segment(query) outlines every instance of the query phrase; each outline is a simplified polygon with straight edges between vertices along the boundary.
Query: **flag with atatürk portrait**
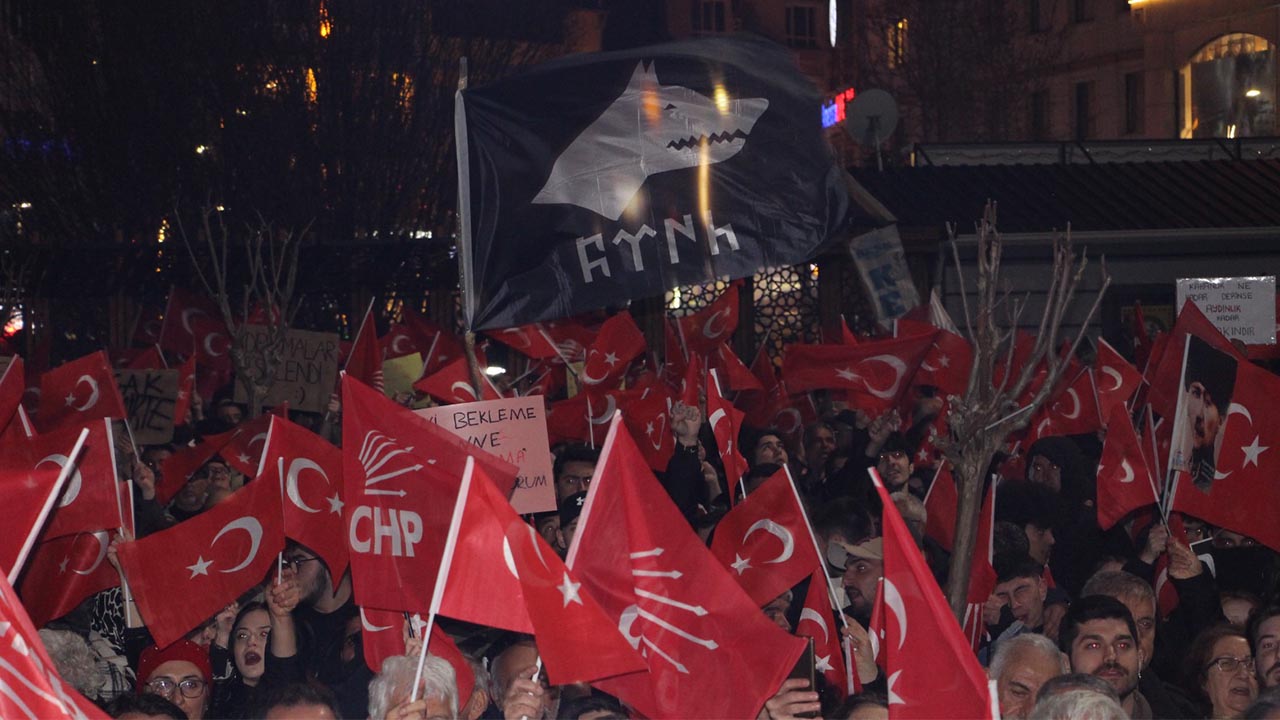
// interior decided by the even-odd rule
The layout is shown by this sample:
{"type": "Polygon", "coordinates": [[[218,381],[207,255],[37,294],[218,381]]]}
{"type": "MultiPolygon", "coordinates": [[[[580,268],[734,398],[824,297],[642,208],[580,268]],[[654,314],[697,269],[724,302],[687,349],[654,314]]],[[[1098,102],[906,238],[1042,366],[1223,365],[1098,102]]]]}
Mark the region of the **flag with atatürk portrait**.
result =
{"type": "Polygon", "coordinates": [[[500,328],[571,315],[661,293],[675,286],[754,274],[763,268],[793,265],[814,258],[826,242],[844,231],[850,206],[842,175],[822,131],[818,91],[796,70],[790,51],[764,39],[720,36],[607,53],[574,55],[550,62],[491,84],[459,91],[455,117],[461,190],[463,271],[470,280],[463,310],[469,328],[500,328]]]}

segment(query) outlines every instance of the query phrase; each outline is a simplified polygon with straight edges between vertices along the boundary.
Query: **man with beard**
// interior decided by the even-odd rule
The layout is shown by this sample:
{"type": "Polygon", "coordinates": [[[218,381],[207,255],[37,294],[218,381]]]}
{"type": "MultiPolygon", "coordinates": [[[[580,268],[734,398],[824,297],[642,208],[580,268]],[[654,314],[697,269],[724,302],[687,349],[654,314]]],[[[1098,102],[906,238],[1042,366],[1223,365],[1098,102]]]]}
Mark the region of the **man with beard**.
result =
{"type": "Polygon", "coordinates": [[[1280,605],[1271,605],[1256,612],[1251,618],[1248,628],[1248,636],[1254,655],[1257,675],[1260,686],[1265,689],[1280,687],[1280,605]]]}
{"type": "Polygon", "coordinates": [[[359,608],[354,602],[349,572],[343,575],[335,590],[330,572],[323,560],[307,547],[290,540],[284,552],[284,564],[295,568],[300,600],[293,613],[298,635],[299,656],[306,677],[315,679],[333,691],[344,716],[363,715],[368,704],[368,684],[373,675],[366,666],[361,653],[345,660],[342,653],[348,620],[359,615],[359,608]]]}
{"type": "Polygon", "coordinates": [[[1143,662],[1136,625],[1130,612],[1120,601],[1108,596],[1094,595],[1084,597],[1071,606],[1063,620],[1059,638],[1059,648],[1069,656],[1073,672],[1091,674],[1104,680],[1114,688],[1126,713],[1134,720],[1148,720],[1154,717],[1150,704],[1138,689],[1139,669],[1143,662]]]}
{"type": "Polygon", "coordinates": [[[847,597],[849,614],[865,626],[870,620],[879,581],[883,575],[883,546],[881,537],[873,537],[855,544],[835,539],[830,541],[828,547],[828,561],[838,567],[844,566],[842,582],[847,597]]]}

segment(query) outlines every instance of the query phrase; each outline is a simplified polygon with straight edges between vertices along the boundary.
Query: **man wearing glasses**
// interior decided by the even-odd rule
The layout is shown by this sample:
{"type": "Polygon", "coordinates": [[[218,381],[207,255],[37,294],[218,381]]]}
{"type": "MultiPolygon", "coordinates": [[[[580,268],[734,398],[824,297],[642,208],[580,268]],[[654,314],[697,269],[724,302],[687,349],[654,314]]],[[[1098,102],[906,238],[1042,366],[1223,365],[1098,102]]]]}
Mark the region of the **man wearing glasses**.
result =
{"type": "Polygon", "coordinates": [[[203,720],[210,700],[211,668],[208,650],[183,639],[162,650],[154,645],[144,651],[140,656],[137,675],[139,679],[138,692],[158,695],[175,704],[185,712],[189,720],[203,720]]]}

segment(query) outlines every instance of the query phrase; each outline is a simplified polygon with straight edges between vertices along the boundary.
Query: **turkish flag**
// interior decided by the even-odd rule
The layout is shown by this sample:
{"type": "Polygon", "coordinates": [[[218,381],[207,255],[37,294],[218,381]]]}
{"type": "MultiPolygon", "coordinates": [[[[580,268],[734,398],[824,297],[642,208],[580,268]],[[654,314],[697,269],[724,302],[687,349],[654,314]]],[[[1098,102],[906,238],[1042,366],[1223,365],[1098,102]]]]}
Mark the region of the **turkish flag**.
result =
{"type": "MultiPolygon", "coordinates": [[[[433,397],[445,404],[467,403],[476,401],[501,399],[501,395],[484,374],[481,372],[481,389],[482,397],[478,397],[471,381],[469,366],[466,358],[461,356],[433,373],[412,383],[414,388],[433,397]]],[[[480,365],[484,366],[484,360],[479,358],[480,365]]]]}
{"type": "Polygon", "coordinates": [[[926,323],[899,318],[895,323],[896,337],[909,337],[933,334],[932,344],[912,379],[912,386],[927,385],[937,387],[943,395],[963,395],[967,388],[973,360],[973,353],[971,344],[958,334],[926,323]]]}
{"type": "Polygon", "coordinates": [[[1142,374],[1113,348],[1105,339],[1099,338],[1097,354],[1094,366],[1100,412],[1103,418],[1110,418],[1113,410],[1117,405],[1124,405],[1131,399],[1142,383],[1142,374]]]}
{"type": "Polygon", "coordinates": [[[650,671],[594,681],[594,685],[622,700],[646,717],[754,717],[787,676],[804,649],[804,643],[770,622],[697,537],[655,477],[645,467],[643,456],[616,417],[605,441],[566,562],[635,647],[643,647],[650,671]]]}
{"type": "Polygon", "coordinates": [[[1131,323],[1131,331],[1133,335],[1134,354],[1138,370],[1146,370],[1153,353],[1153,340],[1148,333],[1146,326],[1143,309],[1140,301],[1135,301],[1131,323]]]}
{"type": "Polygon", "coordinates": [[[676,319],[676,326],[689,356],[705,357],[714,352],[717,345],[729,339],[736,330],[739,320],[739,282],[734,282],[708,306],[698,311],[676,319]]]}
{"type": "Polygon", "coordinates": [[[796,635],[814,638],[815,670],[823,674],[830,686],[836,689],[841,699],[846,697],[848,689],[846,664],[843,651],[841,634],[833,616],[830,589],[825,571],[818,569],[812,575],[796,629],[796,635]]]}
{"type": "Polygon", "coordinates": [[[276,416],[268,415],[270,425],[262,455],[260,479],[280,481],[284,489],[283,514],[285,535],[308,547],[322,559],[329,570],[335,592],[349,563],[343,512],[343,452],[325,440],[298,425],[276,416]]]}
{"type": "Polygon", "coordinates": [[[825,326],[822,328],[821,339],[822,344],[843,344],[856,345],[859,341],[856,335],[850,329],[842,314],[838,320],[838,326],[831,327],[825,326]]]}
{"type": "Polygon", "coordinates": [[[488,336],[534,359],[557,359],[573,362],[582,358],[586,350],[594,341],[594,334],[575,318],[549,322],[533,323],[518,327],[485,331],[488,336]]]}
{"type": "Polygon", "coordinates": [[[585,362],[579,376],[583,384],[590,387],[609,388],[617,387],[631,361],[644,352],[647,346],[644,336],[636,325],[629,312],[621,311],[605,321],[587,352],[585,362]]]}
{"type": "MultiPolygon", "coordinates": [[[[5,522],[0,523],[0,572],[6,573],[12,581],[16,579],[62,489],[66,483],[58,484],[60,469],[56,464],[44,463],[37,467],[25,450],[6,449],[0,453],[0,507],[5,507],[5,522]]],[[[75,446],[73,442],[61,450],[68,456],[72,454],[75,446]]]]}
{"type": "MultiPolygon", "coordinates": [[[[982,606],[994,591],[997,578],[992,564],[993,558],[992,532],[994,513],[993,486],[988,488],[981,507],[978,531],[974,547],[968,587],[966,614],[962,630],[976,652],[985,631],[985,625],[982,619],[982,606]]],[[[949,552],[953,551],[958,501],[958,496],[950,466],[944,461],[939,467],[925,499],[926,517],[925,534],[949,552]]]]}
{"type": "Polygon", "coordinates": [[[0,379],[0,431],[5,431],[15,418],[26,390],[24,364],[21,357],[16,355],[11,358],[9,363],[0,379]]]}
{"type": "Polygon", "coordinates": [[[1148,401],[1159,415],[1169,417],[1174,415],[1182,389],[1180,383],[1183,367],[1183,349],[1188,335],[1194,335],[1212,347],[1230,356],[1242,364],[1247,364],[1247,360],[1203,314],[1194,302],[1187,301],[1183,305],[1164,345],[1164,349],[1172,349],[1160,353],[1159,364],[1152,370],[1155,360],[1154,355],[1147,369],[1147,378],[1150,385],[1148,401]]]}
{"type": "Polygon", "coordinates": [[[62,365],[43,374],[40,381],[40,401],[36,422],[43,433],[62,426],[83,423],[100,418],[128,418],[126,410],[105,352],[99,351],[62,365]]]}
{"type": "Polygon", "coordinates": [[[196,358],[192,354],[179,368],[179,384],[173,413],[175,426],[182,426],[186,424],[188,414],[190,410],[196,381],[196,358]]]}
{"type": "Polygon", "coordinates": [[[700,356],[694,355],[687,361],[685,373],[681,381],[679,400],[689,407],[702,407],[702,399],[705,395],[705,375],[703,371],[703,366],[700,356]]]}
{"type": "Polygon", "coordinates": [[[225,339],[228,335],[220,309],[212,300],[205,296],[190,292],[174,285],[170,290],[159,335],[159,344],[162,349],[185,355],[191,353],[192,349],[202,344],[209,330],[219,330],[225,339]],[[207,323],[203,330],[192,324],[201,319],[207,323]]]}
{"type": "Polygon", "coordinates": [[[463,479],[451,526],[451,553],[444,560],[448,574],[441,595],[439,612],[455,619],[534,635],[550,681],[557,686],[644,670],[647,664],[536,530],[523,522],[480,469],[476,468],[463,479]]]}
{"type": "Polygon", "coordinates": [[[166,369],[168,366],[159,347],[153,344],[143,349],[126,362],[125,367],[132,369],[166,369]]]}
{"type": "Polygon", "coordinates": [[[447,329],[432,321],[407,306],[402,309],[402,321],[411,331],[417,339],[416,343],[424,359],[424,373],[431,373],[459,357],[465,357],[465,350],[462,341],[453,330],[447,329]]]}
{"type": "Polygon", "coordinates": [[[864,342],[857,345],[790,345],[784,355],[782,376],[788,392],[792,394],[817,389],[845,389],[851,404],[874,415],[894,407],[911,378],[933,346],[934,334],[920,335],[864,342]]]}
{"type": "Polygon", "coordinates": [[[1234,389],[1230,404],[1222,418],[1223,426],[1217,442],[1217,458],[1213,480],[1205,487],[1198,487],[1185,472],[1177,471],[1172,508],[1230,530],[1250,536],[1274,550],[1280,550],[1280,523],[1275,522],[1275,508],[1280,507],[1280,483],[1275,482],[1280,475],[1280,407],[1275,402],[1280,395],[1280,377],[1246,361],[1237,362],[1234,389]]]}
{"type": "MultiPolygon", "coordinates": [[[[380,672],[384,659],[405,654],[405,636],[406,625],[411,626],[415,634],[424,629],[426,624],[418,613],[408,618],[405,612],[362,607],[360,611],[361,619],[361,645],[367,666],[376,673],[380,672]]],[[[465,704],[474,689],[475,677],[470,665],[449,635],[440,628],[439,624],[433,624],[427,648],[429,654],[446,660],[454,669],[460,707],[465,704]]]]}
{"type": "Polygon", "coordinates": [[[1141,447],[1141,443],[1126,408],[1121,404],[1114,407],[1108,423],[1106,436],[1097,472],[1097,520],[1100,528],[1108,530],[1134,510],[1158,503],[1157,485],[1141,447]]]}
{"type": "Polygon", "coordinates": [[[744,414],[725,399],[721,393],[716,371],[710,370],[707,377],[707,401],[706,405],[707,421],[713,432],[724,470],[726,478],[730,486],[730,497],[733,497],[733,487],[749,469],[749,463],[742,454],[738,445],[738,440],[743,420],[744,414]]]}
{"type": "Polygon", "coordinates": [[[110,541],[109,533],[103,530],[45,540],[36,545],[18,587],[24,605],[29,609],[33,623],[42,627],[51,620],[62,617],[73,610],[89,596],[120,584],[120,577],[112,565],[104,561],[110,541]]]}
{"type": "Polygon", "coordinates": [[[707,358],[709,368],[716,370],[722,381],[725,388],[737,391],[757,391],[765,389],[762,383],[742,361],[727,342],[721,342],[707,358]]]}
{"type": "Polygon", "coordinates": [[[215,456],[222,452],[239,431],[234,429],[220,434],[207,436],[197,445],[179,448],[163,461],[157,478],[156,499],[162,505],[166,505],[183,487],[193,474],[215,456]]]}
{"type": "Polygon", "coordinates": [[[956,519],[958,508],[958,497],[950,465],[945,459],[939,466],[931,483],[924,500],[926,515],[925,535],[933,540],[949,553],[953,551],[956,519]]]}
{"type": "Polygon", "coordinates": [[[0,577],[0,649],[0,718],[55,718],[107,720],[109,716],[74,690],[72,686],[60,677],[19,597],[7,581],[0,577]]]}
{"type": "Polygon", "coordinates": [[[687,370],[687,354],[676,330],[674,320],[665,317],[663,321],[664,339],[664,363],[661,368],[661,376],[669,385],[677,386],[687,370]]]}
{"type": "Polygon", "coordinates": [[[1154,419],[1151,404],[1145,404],[1143,410],[1144,414],[1141,433],[1141,450],[1147,465],[1158,482],[1157,487],[1164,488],[1167,468],[1167,459],[1171,444],[1171,439],[1168,432],[1162,432],[1169,430],[1172,424],[1162,420],[1158,422],[1154,419]],[[1164,434],[1163,443],[1160,436],[1164,434]]]}
{"type": "MultiPolygon", "coordinates": [[[[118,478],[116,470],[114,440],[110,419],[100,419],[85,424],[84,429],[89,429],[89,435],[43,531],[43,539],[121,527],[123,523],[117,495],[118,478]]],[[[27,446],[33,469],[49,468],[57,473],[68,461],[67,453],[74,446],[82,427],[68,427],[31,438],[27,446]]]]}
{"type": "Polygon", "coordinates": [[[744,422],[752,427],[763,428],[771,424],[773,420],[773,397],[780,392],[781,386],[777,379],[775,368],[766,348],[760,348],[749,369],[760,384],[761,390],[743,390],[735,399],[735,403],[745,414],[744,422]]]}
{"type": "Polygon", "coordinates": [[[163,325],[164,307],[162,306],[148,303],[143,306],[139,313],[132,337],[131,343],[135,345],[154,345],[159,343],[161,338],[161,329],[163,325]]]}
{"type": "Polygon", "coordinates": [[[345,372],[361,382],[379,391],[383,389],[382,349],[378,342],[375,319],[370,305],[366,312],[356,337],[353,341],[351,351],[347,358],[345,372]]]}
{"type": "Polygon", "coordinates": [[[220,452],[223,459],[232,467],[247,477],[255,477],[259,471],[272,417],[287,417],[287,412],[283,415],[279,415],[273,410],[237,426],[229,441],[220,452]]]}
{"type": "Polygon", "coordinates": [[[986,675],[962,632],[916,544],[877,473],[872,468],[874,483],[883,503],[883,532],[884,574],[882,596],[885,637],[881,645],[887,674],[890,718],[991,718],[999,716],[993,709],[993,696],[986,675]]]}
{"type": "Polygon", "coordinates": [[[382,394],[344,374],[342,384],[344,414],[343,431],[343,516],[356,602],[364,606],[395,604],[392,609],[428,613],[433,583],[440,565],[451,514],[467,458],[473,456],[499,488],[500,494],[508,498],[515,483],[516,468],[387,399],[382,394]]]}
{"type": "Polygon", "coordinates": [[[783,469],[774,474],[728,513],[717,525],[710,551],[759,607],[767,604],[811,574],[822,569],[806,516],[787,472],[783,469]]]}
{"type": "Polygon", "coordinates": [[[1042,437],[1053,435],[1072,435],[1093,433],[1105,426],[1100,412],[1092,369],[1086,368],[1071,380],[1070,384],[1046,400],[1031,427],[1027,440],[1029,444],[1042,437]]]}
{"type": "Polygon", "coordinates": [[[279,484],[268,481],[255,481],[247,484],[224,501],[198,515],[172,527],[119,546],[119,558],[142,615],[158,646],[165,647],[220,610],[246,590],[263,580],[285,545],[279,484]]]}
{"type": "Polygon", "coordinates": [[[632,436],[638,438],[637,444],[649,467],[656,472],[665,472],[675,449],[675,437],[669,425],[670,408],[674,400],[673,395],[664,383],[657,382],[636,391],[627,393],[624,402],[619,404],[619,409],[623,410],[623,419],[632,436]]]}
{"type": "MultiPolygon", "coordinates": [[[[197,314],[189,323],[195,335],[194,346],[194,354],[201,366],[206,369],[213,375],[229,379],[233,371],[230,351],[232,343],[231,336],[226,326],[221,320],[197,314]]],[[[207,396],[212,396],[212,391],[201,392],[207,396]]]]}

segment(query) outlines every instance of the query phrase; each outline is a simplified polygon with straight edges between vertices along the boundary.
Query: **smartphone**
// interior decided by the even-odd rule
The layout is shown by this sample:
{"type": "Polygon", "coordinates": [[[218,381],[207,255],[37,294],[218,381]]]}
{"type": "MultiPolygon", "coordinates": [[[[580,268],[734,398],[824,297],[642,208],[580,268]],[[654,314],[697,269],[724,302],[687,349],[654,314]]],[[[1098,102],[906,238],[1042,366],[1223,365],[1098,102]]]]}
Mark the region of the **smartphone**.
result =
{"type": "MultiPolygon", "coordinates": [[[[808,637],[804,651],[788,676],[789,679],[796,678],[807,680],[809,688],[816,690],[815,678],[816,668],[814,645],[814,638],[808,637]]],[[[797,713],[796,717],[807,718],[814,718],[818,717],[817,711],[807,713],[797,713]]]]}

